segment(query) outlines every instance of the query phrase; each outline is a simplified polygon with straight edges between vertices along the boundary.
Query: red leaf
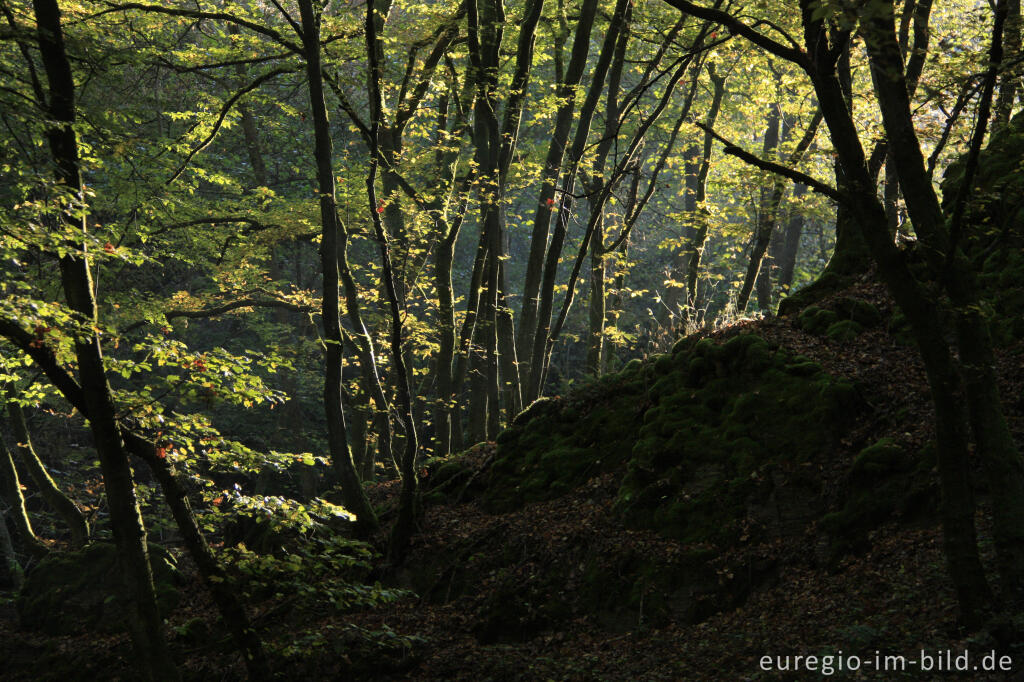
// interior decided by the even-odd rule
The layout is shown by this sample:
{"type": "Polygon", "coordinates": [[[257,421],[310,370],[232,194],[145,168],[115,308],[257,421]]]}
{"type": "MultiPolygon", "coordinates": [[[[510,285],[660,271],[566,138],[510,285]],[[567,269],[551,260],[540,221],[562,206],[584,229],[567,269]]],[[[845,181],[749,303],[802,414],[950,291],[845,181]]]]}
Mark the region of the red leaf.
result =
{"type": "Polygon", "coordinates": [[[109,241],[105,243],[104,247],[104,251],[109,254],[110,253],[114,253],[115,249],[114,245],[110,242],[109,241]]]}
{"type": "Polygon", "coordinates": [[[222,504],[224,500],[224,496],[217,496],[219,497],[215,498],[211,501],[213,505],[218,505],[222,504]]]}

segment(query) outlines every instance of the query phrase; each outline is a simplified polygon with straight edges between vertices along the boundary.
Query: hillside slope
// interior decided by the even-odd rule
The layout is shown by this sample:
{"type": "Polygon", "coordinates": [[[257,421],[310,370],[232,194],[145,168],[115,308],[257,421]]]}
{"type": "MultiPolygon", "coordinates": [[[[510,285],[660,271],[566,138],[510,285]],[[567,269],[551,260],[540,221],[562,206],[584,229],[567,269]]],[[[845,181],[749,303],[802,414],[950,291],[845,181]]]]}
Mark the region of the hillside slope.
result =
{"type": "MultiPolygon", "coordinates": [[[[777,679],[758,667],[764,654],[918,654],[921,649],[994,649],[1024,660],[1018,641],[989,634],[963,640],[955,629],[954,598],[946,576],[937,519],[931,412],[923,371],[882,288],[867,279],[795,317],[745,323],[706,338],[684,340],[670,353],[532,407],[497,442],[431,468],[424,529],[398,582],[415,590],[420,601],[358,618],[363,625],[386,625],[425,637],[409,679],[777,679]]],[[[1024,378],[1018,342],[1000,355],[1004,395],[1021,397],[1024,378]]],[[[1009,401],[1014,431],[1024,436],[1020,399],[1009,401]]],[[[978,516],[983,548],[989,547],[985,514],[978,516]]]]}

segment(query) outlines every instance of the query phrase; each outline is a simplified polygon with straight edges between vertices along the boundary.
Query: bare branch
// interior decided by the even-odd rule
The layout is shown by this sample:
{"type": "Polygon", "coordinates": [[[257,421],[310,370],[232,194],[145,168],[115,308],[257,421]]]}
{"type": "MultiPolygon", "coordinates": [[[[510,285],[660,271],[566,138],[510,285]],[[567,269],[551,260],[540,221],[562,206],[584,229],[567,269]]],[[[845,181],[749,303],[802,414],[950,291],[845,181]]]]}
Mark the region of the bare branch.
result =
{"type": "Polygon", "coordinates": [[[695,121],[695,125],[709,134],[724,145],[724,153],[732,155],[753,166],[781,175],[799,183],[806,185],[815,191],[841,203],[848,203],[847,199],[834,188],[806,174],[776,163],[764,160],[744,150],[703,124],[695,121]]]}

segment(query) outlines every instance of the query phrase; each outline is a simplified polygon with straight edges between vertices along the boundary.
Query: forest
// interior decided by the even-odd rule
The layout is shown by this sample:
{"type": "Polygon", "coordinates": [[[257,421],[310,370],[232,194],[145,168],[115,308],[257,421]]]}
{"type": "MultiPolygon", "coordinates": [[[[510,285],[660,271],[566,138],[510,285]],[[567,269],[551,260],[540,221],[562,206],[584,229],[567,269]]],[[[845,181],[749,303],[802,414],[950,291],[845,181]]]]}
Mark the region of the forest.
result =
{"type": "Polygon", "coordinates": [[[1021,0],[0,0],[0,677],[6,680],[95,679],[409,680],[1024,679],[1024,114],[1021,0]]]}

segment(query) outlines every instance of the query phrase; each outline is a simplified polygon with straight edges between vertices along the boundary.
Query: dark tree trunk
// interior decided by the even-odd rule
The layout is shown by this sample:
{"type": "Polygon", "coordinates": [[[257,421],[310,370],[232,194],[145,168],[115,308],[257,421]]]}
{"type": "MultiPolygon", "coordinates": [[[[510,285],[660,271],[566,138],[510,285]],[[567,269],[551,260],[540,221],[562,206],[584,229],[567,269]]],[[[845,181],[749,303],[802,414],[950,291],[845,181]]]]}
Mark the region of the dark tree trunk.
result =
{"type": "Polygon", "coordinates": [[[342,375],[343,341],[340,320],[340,299],[338,250],[339,246],[339,219],[337,214],[332,155],[332,144],[322,82],[320,48],[320,21],[310,0],[299,0],[310,102],[314,131],[314,155],[320,195],[320,214],[322,225],[321,260],[322,274],[322,315],[325,339],[325,380],[323,393],[328,433],[328,444],[333,467],[340,481],[343,501],[348,510],[356,515],[356,523],[361,533],[368,534],[377,528],[377,519],[364,493],[348,444],[342,400],[342,375]]]}
{"type": "MultiPolygon", "coordinates": [[[[980,309],[974,273],[961,247],[963,208],[971,191],[972,173],[968,172],[953,206],[947,233],[947,220],[932,185],[914,129],[908,94],[897,63],[899,54],[890,13],[873,19],[865,33],[878,99],[909,213],[931,265],[934,280],[944,283],[952,303],[958,347],[971,426],[993,498],[993,530],[1003,598],[1014,600],[1024,598],[1024,463],[1008,427],[1001,402],[988,323],[980,309]]],[[[1003,2],[996,9],[990,58],[991,69],[984,82],[977,124],[967,162],[968,171],[975,165],[984,136],[995,84],[995,70],[1002,60],[1002,34],[1007,11],[1003,2]]]]}
{"type": "Polygon", "coordinates": [[[797,204],[807,191],[807,186],[797,182],[794,187],[792,201],[793,208],[786,226],[784,237],[778,261],[779,268],[778,283],[779,291],[784,294],[788,294],[792,285],[805,219],[801,208],[797,204]]]}
{"type": "MultiPolygon", "coordinates": [[[[693,179],[692,191],[694,211],[692,215],[693,239],[689,242],[686,254],[686,284],[687,300],[684,313],[687,320],[698,318],[698,277],[704,250],[708,239],[709,230],[708,215],[703,205],[706,199],[706,185],[709,172],[713,139],[710,133],[717,118],[725,92],[726,77],[717,75],[713,66],[709,66],[709,73],[713,86],[713,100],[705,121],[707,129],[705,133],[700,161],[693,179]]],[[[691,188],[687,188],[688,197],[691,188]]]]}
{"type": "Polygon", "coordinates": [[[419,449],[418,435],[413,410],[413,398],[408,369],[405,363],[404,332],[401,301],[393,265],[390,240],[382,219],[376,192],[377,171],[380,158],[379,136],[383,109],[380,82],[380,31],[384,15],[372,1],[367,6],[364,25],[366,42],[368,94],[371,118],[370,133],[370,166],[366,181],[367,208],[378,244],[382,268],[381,277],[390,318],[390,343],[402,420],[405,433],[404,450],[400,461],[401,487],[397,517],[389,538],[388,557],[392,563],[399,563],[403,558],[411,537],[417,517],[418,478],[416,472],[416,461],[419,449]]]}
{"type": "Polygon", "coordinates": [[[15,590],[20,590],[24,581],[24,572],[17,558],[10,534],[6,524],[6,514],[0,510],[0,555],[2,555],[4,562],[4,569],[6,572],[6,579],[15,590]]]}
{"type": "MultiPolygon", "coordinates": [[[[750,262],[737,304],[738,311],[745,310],[753,284],[757,279],[773,233],[786,182],[781,176],[776,176],[771,190],[763,195],[759,212],[757,229],[750,262]]],[[[792,167],[800,161],[812,142],[822,118],[819,110],[812,118],[804,135],[786,161],[787,166],[792,167]]],[[[762,310],[770,313],[770,280],[766,273],[765,280],[768,291],[763,294],[767,300],[762,301],[762,310]]],[[[777,142],[777,137],[766,134],[765,157],[768,156],[769,142],[777,142]]],[[[770,121],[769,130],[772,124],[774,120],[770,121]]]]}
{"type": "MultiPolygon", "coordinates": [[[[618,0],[597,61],[591,73],[592,80],[580,112],[569,156],[569,167],[562,175],[563,194],[560,201],[552,200],[551,205],[558,205],[558,219],[544,259],[543,277],[537,298],[536,326],[532,333],[532,347],[529,357],[530,376],[525,395],[525,402],[529,403],[541,396],[543,380],[547,370],[545,358],[549,356],[551,347],[549,336],[559,262],[568,230],[578,169],[584,153],[592,122],[614,53],[618,35],[624,21],[628,0],[618,0]]],[[[525,307],[529,292],[525,292],[524,299],[525,307]]],[[[547,204],[547,198],[542,203],[547,204]]]]}
{"type": "MultiPolygon", "coordinates": [[[[134,603],[136,613],[130,618],[132,635],[143,673],[152,680],[178,680],[178,673],[164,638],[162,618],[157,606],[144,525],[134,485],[133,475],[115,418],[116,411],[105,373],[98,334],[93,331],[76,339],[75,352],[83,397],[89,416],[89,422],[103,475],[112,529],[127,590],[134,603]]],[[[56,0],[38,0],[34,5],[38,31],[38,44],[49,88],[49,101],[45,104],[51,128],[47,134],[56,177],[69,194],[61,199],[67,204],[62,214],[68,231],[82,236],[69,246],[70,253],[60,259],[61,280],[69,308],[86,329],[95,329],[98,321],[91,274],[86,254],[84,198],[79,162],[78,145],[74,124],[76,119],[74,82],[64,43],[60,12],[56,0]]]]}
{"type": "Polygon", "coordinates": [[[564,78],[558,85],[559,105],[541,177],[539,202],[535,214],[525,277],[522,302],[522,312],[519,327],[517,354],[520,364],[520,376],[529,383],[524,389],[524,401],[529,403],[539,395],[533,388],[532,358],[536,342],[539,299],[544,274],[545,256],[548,246],[551,218],[557,205],[556,186],[561,173],[571,129],[576,100],[576,90],[584,75],[590,48],[591,33],[598,3],[594,0],[584,0],[581,6],[569,63],[564,78]]]}
{"type": "Polygon", "coordinates": [[[1008,124],[1015,103],[1021,88],[1021,75],[1024,70],[1019,62],[1022,52],[1022,24],[1020,0],[1004,0],[1007,12],[1004,33],[1004,53],[1002,61],[1005,65],[999,77],[999,90],[993,114],[992,129],[995,134],[1008,124]]]}

